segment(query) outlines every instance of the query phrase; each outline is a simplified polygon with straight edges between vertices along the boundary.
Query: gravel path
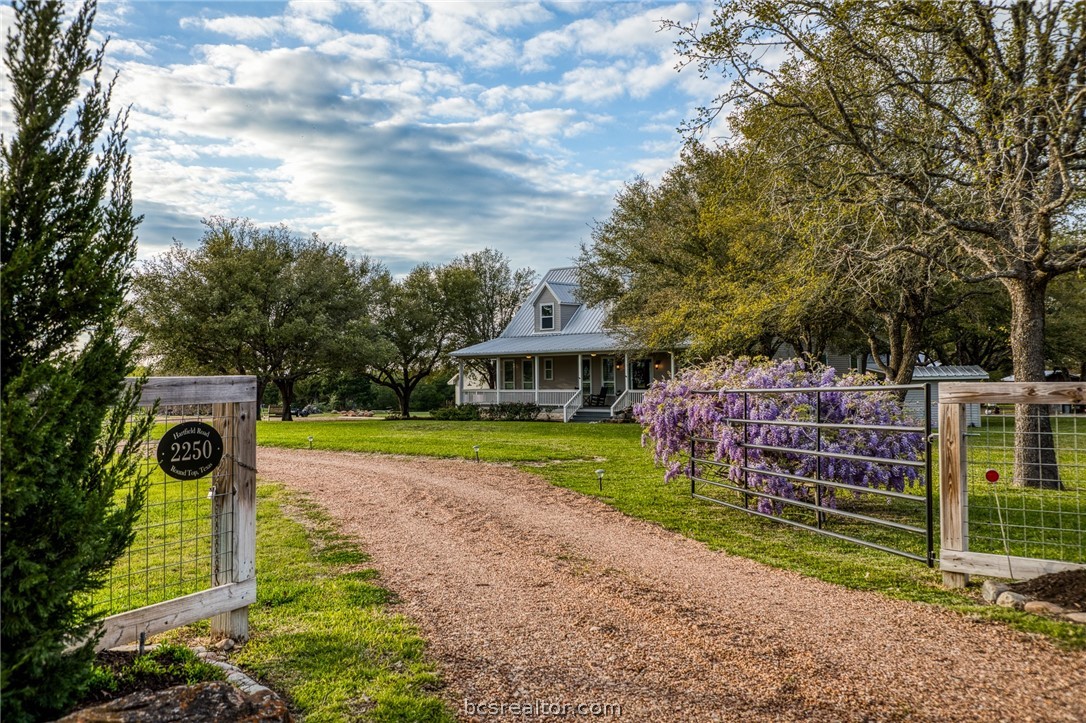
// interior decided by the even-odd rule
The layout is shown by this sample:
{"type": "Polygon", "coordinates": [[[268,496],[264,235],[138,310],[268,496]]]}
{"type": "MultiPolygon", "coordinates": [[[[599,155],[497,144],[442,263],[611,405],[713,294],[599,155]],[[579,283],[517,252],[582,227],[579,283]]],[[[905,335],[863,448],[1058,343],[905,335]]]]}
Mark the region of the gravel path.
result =
{"type": "Polygon", "coordinates": [[[508,467],[466,462],[261,448],[257,456],[261,476],[309,494],[366,547],[384,583],[401,596],[403,612],[420,624],[447,684],[447,698],[465,719],[464,699],[475,705],[532,701],[620,705],[622,721],[712,720],[1086,720],[1086,654],[1062,652],[1049,643],[933,607],[853,591],[709,550],[704,545],[626,516],[601,503],[508,467]]]}

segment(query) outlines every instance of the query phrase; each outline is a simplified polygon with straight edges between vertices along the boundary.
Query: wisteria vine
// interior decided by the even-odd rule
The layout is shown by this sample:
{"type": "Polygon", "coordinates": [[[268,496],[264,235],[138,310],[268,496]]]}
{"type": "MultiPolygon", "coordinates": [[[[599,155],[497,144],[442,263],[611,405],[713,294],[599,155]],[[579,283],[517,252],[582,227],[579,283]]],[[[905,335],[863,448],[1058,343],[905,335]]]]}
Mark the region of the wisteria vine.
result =
{"type": "MultiPolygon", "coordinates": [[[[724,475],[734,483],[791,500],[808,500],[812,493],[810,486],[777,476],[748,472],[744,481],[740,466],[815,478],[857,486],[902,491],[908,483],[918,480],[917,468],[874,462],[818,457],[809,454],[745,448],[743,444],[814,451],[816,447],[816,431],[808,427],[733,423],[727,419],[781,420],[889,426],[916,425],[893,392],[878,390],[879,379],[853,372],[838,377],[834,369],[819,364],[809,365],[798,359],[778,360],[743,357],[736,359],[719,359],[700,366],[687,367],[670,380],[655,383],[633,413],[643,426],[642,445],[652,440],[655,460],[666,468],[665,482],[683,474],[692,437],[715,440],[715,449],[698,450],[703,455],[711,451],[713,460],[726,464],[724,475]],[[814,392],[769,391],[744,394],[728,391],[738,389],[776,390],[818,387],[826,391],[814,392]],[[872,391],[835,391],[835,387],[872,386],[872,391]],[[695,394],[706,389],[716,394],[695,394]]],[[[891,460],[922,460],[925,446],[923,434],[888,430],[822,429],[821,450],[891,460]]],[[[759,497],[758,510],[769,514],[780,513],[781,503],[759,497]]],[[[836,506],[835,489],[823,488],[821,504],[836,506]]]]}

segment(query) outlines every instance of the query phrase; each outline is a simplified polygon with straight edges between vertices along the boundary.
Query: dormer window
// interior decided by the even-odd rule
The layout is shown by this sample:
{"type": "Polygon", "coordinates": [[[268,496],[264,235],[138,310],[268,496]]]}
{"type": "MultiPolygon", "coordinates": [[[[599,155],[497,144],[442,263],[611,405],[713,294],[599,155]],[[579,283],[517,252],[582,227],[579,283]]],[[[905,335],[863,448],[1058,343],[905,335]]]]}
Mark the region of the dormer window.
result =
{"type": "Polygon", "coordinates": [[[554,330],[554,304],[542,304],[540,307],[540,330],[554,330]]]}

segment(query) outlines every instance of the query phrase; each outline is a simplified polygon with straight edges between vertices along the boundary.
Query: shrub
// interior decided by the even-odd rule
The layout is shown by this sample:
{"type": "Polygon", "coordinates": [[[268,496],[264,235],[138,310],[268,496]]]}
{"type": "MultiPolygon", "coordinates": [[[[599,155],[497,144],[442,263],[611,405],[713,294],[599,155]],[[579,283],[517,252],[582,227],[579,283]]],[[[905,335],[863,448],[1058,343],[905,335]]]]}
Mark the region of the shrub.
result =
{"type": "Polygon", "coordinates": [[[483,418],[494,421],[535,421],[542,412],[542,407],[534,403],[528,402],[506,402],[484,408],[483,418]]]}
{"type": "MultiPolygon", "coordinates": [[[[773,360],[743,358],[732,360],[723,359],[685,369],[670,381],[655,383],[634,411],[644,430],[642,440],[653,440],[655,461],[666,465],[665,481],[682,475],[692,436],[716,441],[711,458],[729,464],[724,473],[734,485],[742,481],[741,465],[814,478],[818,458],[812,455],[753,449],[741,447],[745,435],[749,444],[814,451],[817,436],[812,428],[763,424],[735,424],[723,420],[744,417],[744,395],[726,390],[821,387],[821,418],[822,422],[882,425],[909,423],[899,400],[892,392],[833,392],[835,386],[878,386],[876,377],[852,373],[838,379],[833,369],[820,365],[807,365],[799,360],[773,360]],[[717,394],[694,394],[695,390],[711,390],[717,394]]],[[[910,460],[922,459],[924,442],[922,434],[864,430],[823,429],[822,450],[864,456],[910,460]]],[[[907,482],[918,479],[914,468],[843,459],[826,459],[821,468],[822,479],[860,486],[901,491],[907,482]]],[[[816,421],[816,392],[788,393],[746,395],[747,419],[816,421]]],[[[807,499],[808,487],[774,475],[748,473],[746,481],[751,488],[789,499],[807,499]]],[[[779,512],[781,504],[761,498],[758,504],[759,512],[779,512]]],[[[822,504],[835,505],[834,489],[824,487],[822,504]]]]}
{"type": "Polygon", "coordinates": [[[436,420],[457,421],[476,421],[481,419],[481,414],[480,407],[473,405],[459,405],[457,406],[441,407],[431,411],[431,417],[436,420]]]}
{"type": "Polygon", "coordinates": [[[135,366],[135,348],[117,328],[137,247],[123,115],[107,131],[111,85],[101,79],[103,51],[88,48],[95,9],[93,0],[77,7],[72,23],[63,26],[64,2],[16,2],[13,25],[5,47],[11,117],[4,134],[0,176],[0,240],[2,244],[0,354],[2,409],[2,564],[0,610],[0,691],[4,723],[53,718],[71,705],[91,678],[95,627],[99,617],[88,601],[116,559],[129,546],[145,493],[141,443],[152,422],[148,414],[129,424],[140,389],[124,389],[123,379],[135,366]]]}

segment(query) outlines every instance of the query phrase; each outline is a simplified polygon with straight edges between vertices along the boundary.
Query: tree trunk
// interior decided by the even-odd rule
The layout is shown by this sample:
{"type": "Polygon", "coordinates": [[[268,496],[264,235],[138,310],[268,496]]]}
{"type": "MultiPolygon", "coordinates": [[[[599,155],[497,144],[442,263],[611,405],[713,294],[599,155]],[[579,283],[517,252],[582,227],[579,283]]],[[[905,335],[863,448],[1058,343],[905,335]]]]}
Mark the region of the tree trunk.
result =
{"type": "Polygon", "coordinates": [[[261,419],[263,399],[268,382],[266,378],[259,376],[256,377],[257,383],[257,392],[256,396],[257,420],[261,419]]]}
{"type": "MultiPolygon", "coordinates": [[[[891,382],[896,385],[908,385],[912,383],[916,364],[923,347],[923,316],[909,316],[903,320],[898,330],[902,335],[900,343],[898,363],[891,382]]],[[[896,395],[899,401],[904,403],[907,395],[907,390],[897,390],[896,395]]]]}
{"type": "MultiPolygon", "coordinates": [[[[1010,340],[1015,382],[1045,382],[1044,333],[1045,313],[1044,304],[1047,279],[1015,279],[1003,280],[1011,299],[1011,329],[1010,340]]],[[[1048,406],[1017,404],[1015,408],[1015,447],[1014,480],[1020,486],[1048,489],[1062,489],[1048,406]]]]}
{"type": "Polygon", "coordinates": [[[281,394],[283,406],[281,421],[293,421],[291,410],[294,396],[294,379],[275,379],[274,382],[281,394]]]}
{"type": "Polygon", "coordinates": [[[406,387],[397,390],[397,396],[400,403],[400,413],[403,418],[406,419],[410,418],[410,399],[413,389],[406,387]]]}

